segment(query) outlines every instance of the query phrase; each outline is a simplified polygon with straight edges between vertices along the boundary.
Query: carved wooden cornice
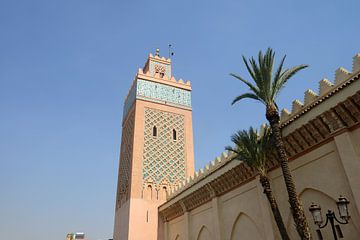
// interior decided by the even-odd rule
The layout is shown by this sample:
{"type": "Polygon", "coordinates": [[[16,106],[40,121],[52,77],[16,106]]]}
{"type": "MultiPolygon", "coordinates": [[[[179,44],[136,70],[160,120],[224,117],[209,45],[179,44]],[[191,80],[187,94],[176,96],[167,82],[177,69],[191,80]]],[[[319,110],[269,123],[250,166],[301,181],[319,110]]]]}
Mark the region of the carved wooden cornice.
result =
{"type": "Polygon", "coordinates": [[[332,138],[339,131],[358,125],[360,121],[360,90],[356,94],[339,103],[334,107],[329,109],[291,133],[283,137],[284,142],[287,155],[290,158],[311,148],[326,141],[328,139],[332,138]]]}

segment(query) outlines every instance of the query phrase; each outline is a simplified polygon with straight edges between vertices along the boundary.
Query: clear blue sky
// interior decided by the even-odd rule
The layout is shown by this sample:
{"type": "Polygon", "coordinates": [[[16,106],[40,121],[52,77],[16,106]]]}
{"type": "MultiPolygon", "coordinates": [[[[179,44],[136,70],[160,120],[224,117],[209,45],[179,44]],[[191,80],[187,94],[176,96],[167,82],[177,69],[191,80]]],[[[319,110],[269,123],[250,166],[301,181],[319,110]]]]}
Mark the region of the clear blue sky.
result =
{"type": "Polygon", "coordinates": [[[182,1],[76,0],[40,1],[0,0],[0,239],[26,240],[64,239],[68,231],[84,231],[91,240],[103,239],[112,237],[117,177],[123,100],[138,68],[143,66],[147,55],[159,47],[166,56],[168,42],[174,45],[173,71],[176,78],[191,80],[193,89],[193,116],[196,168],[200,168],[220,154],[226,145],[230,144],[229,136],[237,130],[259,125],[265,121],[263,107],[251,101],[245,101],[232,107],[230,103],[235,96],[248,90],[229,76],[230,71],[247,76],[241,61],[241,54],[251,56],[270,46],[276,51],[278,57],[287,54],[287,66],[305,63],[311,66],[296,76],[284,90],[279,99],[279,106],[289,108],[294,98],[303,99],[303,93],[307,88],[318,89],[318,81],[325,76],[333,80],[335,69],[342,65],[351,71],[352,57],[360,50],[359,13],[360,1],[262,1],[256,0],[238,1],[182,1]]]}

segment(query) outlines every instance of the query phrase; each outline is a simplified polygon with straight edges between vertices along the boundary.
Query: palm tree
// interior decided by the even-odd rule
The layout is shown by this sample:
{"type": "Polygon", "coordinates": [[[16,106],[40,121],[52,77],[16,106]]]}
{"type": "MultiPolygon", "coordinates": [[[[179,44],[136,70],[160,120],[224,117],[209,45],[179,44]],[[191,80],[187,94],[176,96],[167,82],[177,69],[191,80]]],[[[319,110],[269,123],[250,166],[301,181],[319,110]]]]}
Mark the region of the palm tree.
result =
{"type": "Polygon", "coordinates": [[[272,145],[271,138],[270,128],[267,126],[265,126],[261,135],[259,137],[257,130],[250,127],[248,132],[245,130],[239,131],[231,137],[232,142],[236,145],[233,147],[226,147],[226,149],[230,151],[235,153],[233,158],[245,162],[249,166],[255,169],[259,173],[260,177],[260,182],[264,190],[264,194],[265,194],[269,202],[272,212],[280,233],[283,240],[290,240],[288,235],[283,221],[275,198],[271,189],[269,178],[267,174],[267,163],[269,153],[270,154],[272,145]]]}
{"type": "Polygon", "coordinates": [[[273,72],[275,54],[271,48],[268,48],[264,56],[260,50],[258,57],[258,63],[253,57],[248,60],[243,56],[243,60],[248,72],[253,80],[255,84],[251,83],[242,77],[232,73],[231,75],[245,84],[249,87],[250,92],[239,95],[233,100],[232,104],[233,104],[245,98],[255,99],[265,105],[266,109],[266,117],[270,124],[274,140],[274,143],[282,171],[287,190],[292,213],[298,234],[300,235],[301,239],[311,239],[311,236],[308,223],[307,222],[302,205],[297,195],[295,184],[292,177],[281,135],[279,122],[280,118],[276,102],[276,98],[289,79],[299,71],[307,67],[307,65],[300,65],[287,69],[283,69],[283,66],[286,56],[284,56],[275,72],[273,72]]]}

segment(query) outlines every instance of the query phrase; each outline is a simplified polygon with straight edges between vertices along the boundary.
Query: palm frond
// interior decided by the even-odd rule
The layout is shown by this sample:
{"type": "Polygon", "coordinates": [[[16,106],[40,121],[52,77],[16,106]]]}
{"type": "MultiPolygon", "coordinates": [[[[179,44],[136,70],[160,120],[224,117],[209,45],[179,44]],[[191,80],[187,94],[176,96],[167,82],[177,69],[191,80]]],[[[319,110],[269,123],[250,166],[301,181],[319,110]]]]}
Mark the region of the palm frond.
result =
{"type": "Polygon", "coordinates": [[[287,69],[280,75],[280,78],[275,90],[274,91],[274,96],[272,97],[276,98],[276,97],[287,82],[287,81],[299,71],[308,67],[308,65],[300,65],[287,69]]]}
{"type": "Polygon", "coordinates": [[[255,128],[250,127],[248,131],[244,130],[239,131],[235,133],[235,134],[231,136],[231,140],[234,144],[234,147],[227,146],[226,149],[234,153],[233,159],[239,160],[243,161],[251,167],[253,167],[262,172],[266,169],[266,161],[270,151],[272,145],[270,139],[271,141],[270,134],[270,129],[267,125],[260,136],[255,128]]]}
{"type": "Polygon", "coordinates": [[[255,79],[254,80],[256,84],[256,85],[260,91],[261,94],[263,88],[263,80],[260,68],[256,62],[257,61],[253,58],[252,57],[249,61],[255,75],[255,79]]]}
{"type": "Polygon", "coordinates": [[[248,81],[240,76],[233,73],[230,73],[230,75],[241,81],[247,85],[252,92],[254,92],[254,94],[259,95],[259,89],[248,81]]]}
{"type": "Polygon", "coordinates": [[[245,65],[250,75],[254,81],[256,81],[256,77],[253,71],[250,67],[247,60],[246,59],[244,55],[243,54],[242,58],[245,65]]]}
{"type": "Polygon", "coordinates": [[[284,55],[284,56],[280,62],[280,63],[275,73],[273,80],[272,90],[272,94],[271,94],[272,99],[274,99],[276,91],[276,90],[278,87],[278,83],[280,79],[280,75],[282,74],[282,70],[284,62],[286,58],[286,55],[284,55]]]}
{"type": "Polygon", "coordinates": [[[244,83],[248,86],[252,93],[246,93],[241,95],[234,99],[233,104],[238,101],[244,98],[251,98],[259,101],[267,106],[273,105],[277,106],[275,101],[277,96],[283,87],[289,79],[299,71],[307,67],[307,65],[300,65],[289,69],[283,70],[284,63],[286,58],[286,55],[282,58],[274,73],[275,52],[269,47],[264,54],[260,50],[257,59],[253,57],[248,59],[244,56],[242,56],[243,61],[249,74],[254,82],[254,84],[239,76],[235,74],[229,74],[238,79],[244,83]]]}
{"type": "Polygon", "coordinates": [[[262,99],[258,98],[259,97],[255,94],[251,93],[246,93],[242,94],[238,96],[232,101],[231,105],[232,105],[241,100],[245,98],[248,98],[256,100],[263,102],[262,99]]]}

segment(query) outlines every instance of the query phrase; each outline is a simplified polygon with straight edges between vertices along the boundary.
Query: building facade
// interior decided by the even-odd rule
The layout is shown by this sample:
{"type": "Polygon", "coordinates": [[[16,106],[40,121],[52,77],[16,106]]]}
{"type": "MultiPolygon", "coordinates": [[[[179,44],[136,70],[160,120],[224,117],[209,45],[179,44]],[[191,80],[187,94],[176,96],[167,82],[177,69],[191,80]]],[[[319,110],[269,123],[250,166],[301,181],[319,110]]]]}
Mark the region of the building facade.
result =
{"type": "Polygon", "coordinates": [[[159,57],[158,51],[155,56],[150,54],[144,68],[140,69],[136,75],[125,102],[123,116],[119,171],[115,215],[114,240],[131,239],[157,239],[158,206],[164,202],[168,191],[172,189],[194,173],[191,97],[191,89],[190,82],[176,81],[171,72],[171,60],[159,57]]]}
{"type": "MultiPolygon", "coordinates": [[[[360,239],[360,92],[360,53],[354,57],[352,73],[341,67],[336,71],[334,84],[326,79],[320,81],[318,94],[311,90],[305,92],[304,103],[298,100],[293,101],[292,111],[283,110],[281,116],[281,127],[290,167],[312,232],[316,240],[315,226],[308,208],[313,201],[322,206],[323,217],[328,209],[336,210],[335,202],[339,195],[345,196],[351,201],[349,210],[351,217],[349,224],[340,226],[346,239],[360,239]]],[[[264,239],[269,240],[281,239],[256,172],[240,161],[232,160],[227,153],[223,154],[195,173],[186,172],[187,177],[171,183],[167,189],[168,195],[155,203],[157,223],[148,224],[142,223],[133,227],[156,232],[152,235],[123,238],[118,232],[124,231],[119,224],[119,216],[115,221],[115,239],[202,240],[232,240],[237,239],[251,240],[264,239]]],[[[287,195],[281,171],[273,155],[268,167],[272,186],[282,215],[291,239],[299,239],[295,229],[289,207],[287,195]]],[[[142,161],[141,182],[134,182],[145,193],[149,183],[155,183],[153,178],[145,182],[144,151],[145,142],[141,142],[142,161]]],[[[332,239],[331,227],[321,229],[324,239],[332,239]]],[[[134,222],[131,217],[140,218],[140,215],[129,215],[131,218],[122,218],[123,225],[128,226],[134,222]]],[[[141,128],[146,132],[148,128],[144,126],[146,120],[141,118],[141,128]]],[[[121,155],[119,179],[123,173],[121,169],[123,158],[121,155]]],[[[121,191],[118,186],[118,202],[121,191]]],[[[122,140],[124,142],[124,129],[122,140]]]]}

